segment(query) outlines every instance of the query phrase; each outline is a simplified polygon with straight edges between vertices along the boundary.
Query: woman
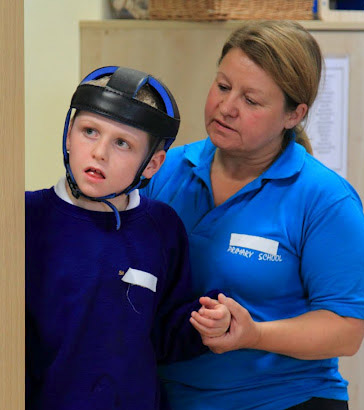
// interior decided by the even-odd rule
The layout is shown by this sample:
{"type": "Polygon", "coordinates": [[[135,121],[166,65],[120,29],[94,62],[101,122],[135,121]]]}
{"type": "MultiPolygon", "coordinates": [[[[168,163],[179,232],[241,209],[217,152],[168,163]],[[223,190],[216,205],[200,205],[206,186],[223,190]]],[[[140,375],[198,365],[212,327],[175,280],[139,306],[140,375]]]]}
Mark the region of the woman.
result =
{"type": "MultiPolygon", "coordinates": [[[[314,38],[298,23],[283,21],[248,22],[232,34],[223,47],[216,76],[207,98],[205,109],[205,123],[209,137],[205,140],[171,150],[160,172],[144,192],[148,195],[169,203],[181,217],[189,235],[195,294],[200,294],[211,288],[220,288],[229,298],[220,298],[232,312],[232,322],[229,333],[224,337],[203,340],[217,354],[210,353],[193,360],[163,367],[161,371],[173,409],[223,410],[236,409],[280,410],[285,409],[347,410],[347,383],[338,372],[338,356],[352,355],[359,349],[364,333],[364,219],[360,199],[352,187],[343,179],[311,156],[309,141],[300,127],[316,97],[321,75],[322,55],[314,38]]],[[[191,323],[198,329],[206,319],[201,315],[195,313],[191,323]]]]}

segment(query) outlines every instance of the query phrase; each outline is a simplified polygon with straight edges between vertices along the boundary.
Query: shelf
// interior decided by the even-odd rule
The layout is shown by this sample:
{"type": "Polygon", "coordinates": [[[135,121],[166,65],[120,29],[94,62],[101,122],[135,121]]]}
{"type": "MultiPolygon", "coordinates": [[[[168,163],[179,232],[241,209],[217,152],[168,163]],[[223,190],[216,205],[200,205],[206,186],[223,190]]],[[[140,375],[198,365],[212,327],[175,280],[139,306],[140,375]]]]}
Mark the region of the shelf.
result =
{"type": "MultiPolygon", "coordinates": [[[[176,21],[143,20],[109,19],[111,20],[96,20],[80,21],[80,28],[109,29],[117,29],[121,28],[126,29],[130,28],[131,29],[141,28],[146,29],[159,29],[163,28],[168,29],[196,29],[200,30],[209,29],[220,27],[223,29],[233,29],[244,23],[244,20],[217,21],[209,22],[176,21]]],[[[306,28],[313,31],[364,31],[364,26],[363,22],[338,22],[313,20],[298,21],[306,28]]]]}

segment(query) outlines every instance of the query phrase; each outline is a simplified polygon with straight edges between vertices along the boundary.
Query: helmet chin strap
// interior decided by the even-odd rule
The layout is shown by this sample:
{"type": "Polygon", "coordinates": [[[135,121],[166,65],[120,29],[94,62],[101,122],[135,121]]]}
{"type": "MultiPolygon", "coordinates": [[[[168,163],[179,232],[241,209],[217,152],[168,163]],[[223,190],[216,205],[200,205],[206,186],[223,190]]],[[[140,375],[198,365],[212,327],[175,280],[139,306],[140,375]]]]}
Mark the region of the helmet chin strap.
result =
{"type": "Polygon", "coordinates": [[[140,166],[132,183],[126,188],[122,191],[118,193],[114,193],[101,197],[91,197],[83,193],[80,189],[73,175],[69,162],[69,157],[67,157],[66,170],[66,179],[71,191],[73,196],[77,199],[81,196],[89,200],[96,202],[100,202],[104,203],[109,206],[114,213],[116,220],[116,229],[119,230],[121,226],[121,221],[119,211],[108,199],[112,199],[124,194],[126,195],[130,194],[133,190],[138,189],[141,185],[145,186],[150,180],[143,178],[142,174],[153,156],[157,148],[161,141],[159,138],[155,138],[152,146],[148,154],[140,166]]]}

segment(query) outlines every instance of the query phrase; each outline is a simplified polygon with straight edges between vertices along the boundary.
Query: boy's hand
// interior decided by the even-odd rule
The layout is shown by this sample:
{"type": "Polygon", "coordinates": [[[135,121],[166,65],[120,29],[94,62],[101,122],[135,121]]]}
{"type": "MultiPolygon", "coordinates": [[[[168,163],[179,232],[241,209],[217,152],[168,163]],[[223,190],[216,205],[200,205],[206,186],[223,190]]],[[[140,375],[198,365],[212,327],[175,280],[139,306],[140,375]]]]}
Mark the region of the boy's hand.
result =
{"type": "Polygon", "coordinates": [[[191,323],[200,334],[204,343],[204,338],[209,338],[218,337],[224,335],[229,328],[231,320],[231,314],[227,307],[216,300],[208,297],[201,297],[199,300],[202,306],[198,312],[192,312],[190,320],[191,323]]]}

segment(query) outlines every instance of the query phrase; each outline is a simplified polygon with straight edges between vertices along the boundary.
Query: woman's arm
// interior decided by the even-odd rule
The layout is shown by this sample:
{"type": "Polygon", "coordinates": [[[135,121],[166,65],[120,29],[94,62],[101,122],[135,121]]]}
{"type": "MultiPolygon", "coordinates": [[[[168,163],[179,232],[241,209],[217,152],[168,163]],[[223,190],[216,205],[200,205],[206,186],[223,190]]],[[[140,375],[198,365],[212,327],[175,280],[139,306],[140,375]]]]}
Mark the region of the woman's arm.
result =
{"type": "MultiPolygon", "coordinates": [[[[203,337],[203,343],[216,353],[220,353],[240,349],[255,349],[268,351],[293,357],[298,359],[311,360],[323,359],[341,356],[350,356],[355,354],[360,347],[364,334],[364,320],[340,316],[328,310],[320,310],[312,311],[294,318],[265,322],[257,322],[253,321],[248,311],[234,300],[219,294],[219,301],[228,307],[232,315],[231,324],[229,332],[222,336],[213,338],[203,337]]],[[[194,315],[194,320],[201,321],[201,315],[194,315]]]]}

